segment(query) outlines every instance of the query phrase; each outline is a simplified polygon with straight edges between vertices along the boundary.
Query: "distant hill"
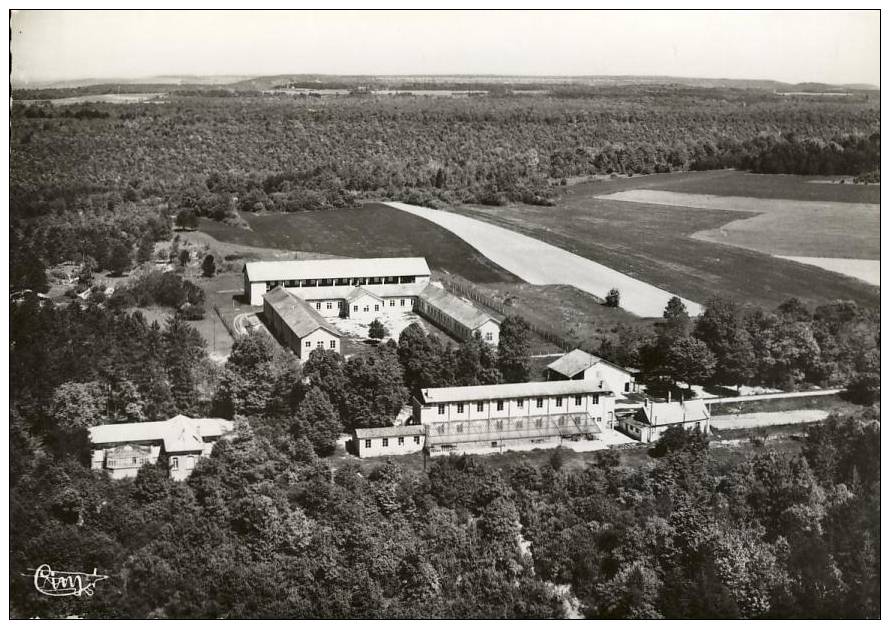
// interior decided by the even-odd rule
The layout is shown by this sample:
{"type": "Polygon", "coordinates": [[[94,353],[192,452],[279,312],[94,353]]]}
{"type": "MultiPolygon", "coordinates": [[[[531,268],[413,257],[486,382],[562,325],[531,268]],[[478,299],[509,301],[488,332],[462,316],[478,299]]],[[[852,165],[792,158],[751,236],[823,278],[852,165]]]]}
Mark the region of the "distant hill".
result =
{"type": "Polygon", "coordinates": [[[664,76],[515,76],[489,75],[368,75],[281,74],[265,76],[228,75],[208,76],[171,75],[142,78],[100,79],[94,78],[44,82],[12,83],[15,90],[101,88],[106,91],[117,86],[122,93],[132,92],[134,86],[151,87],[225,88],[239,91],[250,90],[262,91],[284,86],[307,88],[354,88],[360,86],[394,88],[443,88],[500,86],[526,88],[547,88],[571,85],[589,86],[673,85],[698,88],[719,88],[790,92],[804,92],[823,93],[851,91],[878,91],[879,87],[866,84],[833,85],[821,83],[803,83],[793,84],[761,79],[696,78],[664,76]]]}

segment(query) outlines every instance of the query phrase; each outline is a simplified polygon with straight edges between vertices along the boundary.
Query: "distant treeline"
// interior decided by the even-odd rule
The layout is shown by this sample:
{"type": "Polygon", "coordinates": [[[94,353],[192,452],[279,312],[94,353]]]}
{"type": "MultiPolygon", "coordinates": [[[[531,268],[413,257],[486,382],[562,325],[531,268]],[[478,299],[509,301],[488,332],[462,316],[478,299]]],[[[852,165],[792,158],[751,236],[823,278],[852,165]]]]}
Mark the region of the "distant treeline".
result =
{"type": "Polygon", "coordinates": [[[82,208],[93,194],[112,192],[134,201],[160,194],[174,208],[219,218],[236,209],[248,211],[318,209],[352,206],[356,199],[397,199],[434,206],[462,202],[498,204],[514,201],[548,205],[556,196],[553,185],[571,177],[610,174],[635,174],[732,167],[762,172],[860,174],[877,170],[880,148],[878,103],[828,100],[792,101],[768,92],[688,87],[638,86],[594,88],[584,98],[533,96],[472,100],[436,100],[357,96],[346,99],[296,101],[285,96],[259,98],[232,96],[224,101],[200,97],[174,97],[169,104],[103,105],[101,111],[82,109],[68,117],[43,118],[37,107],[12,107],[10,202],[13,218],[82,208]]]}

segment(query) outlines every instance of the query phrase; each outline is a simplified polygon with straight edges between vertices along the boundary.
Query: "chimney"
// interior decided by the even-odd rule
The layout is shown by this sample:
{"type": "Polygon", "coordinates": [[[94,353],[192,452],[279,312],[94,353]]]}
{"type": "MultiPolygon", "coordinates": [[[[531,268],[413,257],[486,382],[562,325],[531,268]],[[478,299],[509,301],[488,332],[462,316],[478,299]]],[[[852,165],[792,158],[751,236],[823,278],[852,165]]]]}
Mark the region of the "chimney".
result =
{"type": "Polygon", "coordinates": [[[667,397],[667,403],[670,404],[671,400],[671,394],[670,390],[668,390],[667,397]]]}

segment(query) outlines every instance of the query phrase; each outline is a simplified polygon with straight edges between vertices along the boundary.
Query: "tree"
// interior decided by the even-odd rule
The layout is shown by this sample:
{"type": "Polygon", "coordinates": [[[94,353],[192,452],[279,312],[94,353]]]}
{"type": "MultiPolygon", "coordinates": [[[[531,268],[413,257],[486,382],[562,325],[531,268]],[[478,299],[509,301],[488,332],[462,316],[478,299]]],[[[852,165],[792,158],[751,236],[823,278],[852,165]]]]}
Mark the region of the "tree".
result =
{"type": "Polygon", "coordinates": [[[131,265],[131,256],[130,249],[124,241],[120,240],[113,240],[109,249],[108,260],[106,265],[109,271],[113,274],[118,275],[129,269],[131,265]]]}
{"type": "Polygon", "coordinates": [[[846,396],[851,402],[863,405],[870,405],[880,400],[881,380],[879,373],[865,372],[857,374],[848,386],[846,396]]]}
{"type": "Polygon", "coordinates": [[[620,306],[620,291],[616,288],[612,288],[608,293],[605,299],[605,304],[607,307],[616,308],[620,306]]]}
{"type": "Polygon", "coordinates": [[[216,271],[216,267],[215,260],[213,255],[208,253],[205,257],[203,261],[201,266],[203,275],[207,278],[211,278],[215,275],[216,271]]]}
{"type": "Polygon", "coordinates": [[[732,300],[716,297],[706,302],[704,311],[697,321],[692,335],[705,343],[717,357],[715,380],[719,383],[739,385],[750,380],[756,371],[757,363],[750,335],[743,325],[739,307],[732,300]]]}
{"type": "Polygon", "coordinates": [[[151,236],[146,235],[141,238],[137,251],[137,262],[141,264],[148,262],[152,259],[154,252],[154,241],[151,236]]]}
{"type": "Polygon", "coordinates": [[[368,331],[369,338],[377,340],[383,339],[387,333],[385,326],[381,323],[379,319],[375,318],[369,325],[369,333],[368,331]]]}
{"type": "Polygon", "coordinates": [[[459,346],[452,356],[455,381],[458,385],[500,384],[501,374],[497,367],[496,356],[491,346],[476,332],[459,346]]]}
{"type": "Polygon", "coordinates": [[[295,438],[306,437],[311,443],[315,453],[321,456],[333,454],[337,439],[342,431],[342,425],[337,412],[324,391],[317,387],[311,387],[300,404],[292,433],[295,438]]]}
{"type": "Polygon", "coordinates": [[[176,226],[183,229],[195,229],[198,225],[197,217],[194,212],[186,210],[181,210],[176,217],[176,226]]]}
{"type": "Polygon", "coordinates": [[[178,258],[180,266],[184,267],[188,265],[191,260],[191,256],[190,252],[186,247],[179,252],[178,258]]]}
{"type": "Polygon", "coordinates": [[[513,315],[506,318],[501,325],[497,354],[498,368],[505,383],[518,383],[530,381],[530,342],[531,330],[526,320],[520,316],[513,315]]]}
{"type": "Polygon", "coordinates": [[[343,423],[350,428],[390,426],[393,419],[401,410],[408,399],[408,393],[402,382],[403,376],[401,366],[398,361],[397,348],[391,339],[370,352],[347,359],[343,370],[347,381],[347,395],[345,403],[346,418],[343,423]]]}
{"type": "Polygon", "coordinates": [[[435,344],[425,332],[420,324],[414,323],[406,327],[400,334],[398,342],[398,356],[404,372],[404,381],[409,390],[416,395],[424,388],[446,385],[442,383],[440,375],[443,353],[437,340],[435,344]]]}
{"type": "Polygon", "coordinates": [[[690,388],[694,384],[701,384],[710,380],[714,373],[716,366],[716,358],[705,343],[693,337],[680,337],[670,346],[666,356],[666,363],[669,374],[674,381],[685,381],[690,388]]]}

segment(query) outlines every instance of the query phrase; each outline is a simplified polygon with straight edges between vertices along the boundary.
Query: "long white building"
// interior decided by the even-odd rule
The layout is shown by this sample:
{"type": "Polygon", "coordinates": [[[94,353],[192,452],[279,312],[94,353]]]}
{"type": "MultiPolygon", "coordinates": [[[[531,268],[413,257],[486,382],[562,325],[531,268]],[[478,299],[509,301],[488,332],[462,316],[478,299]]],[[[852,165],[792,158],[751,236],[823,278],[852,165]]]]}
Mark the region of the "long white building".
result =
{"type": "Polygon", "coordinates": [[[341,310],[333,302],[342,302],[356,287],[360,287],[369,293],[383,299],[396,298],[393,307],[399,304],[399,298],[414,297],[430,282],[431,273],[425,258],[421,257],[396,258],[306,260],[249,262],[243,267],[244,295],[251,305],[258,306],[263,304],[263,295],[275,288],[281,286],[304,300],[319,304],[316,309],[323,314],[337,316],[341,310]]]}
{"type": "Polygon", "coordinates": [[[272,333],[281,344],[294,352],[301,361],[307,361],[311,352],[316,349],[331,350],[340,354],[342,334],[325,320],[308,302],[292,294],[284,288],[277,287],[263,296],[263,314],[267,325],[272,333]]]}
{"type": "Polygon", "coordinates": [[[615,427],[614,394],[602,380],[569,380],[563,381],[422,389],[421,397],[413,398],[414,413],[412,422],[424,426],[425,446],[431,455],[482,447],[504,450],[511,449],[557,447],[563,439],[592,438],[603,430],[615,427]]]}

